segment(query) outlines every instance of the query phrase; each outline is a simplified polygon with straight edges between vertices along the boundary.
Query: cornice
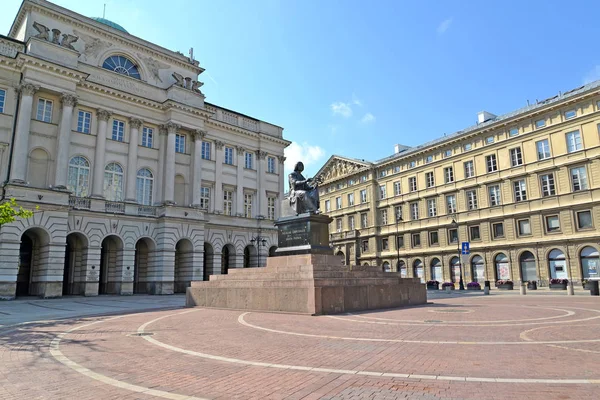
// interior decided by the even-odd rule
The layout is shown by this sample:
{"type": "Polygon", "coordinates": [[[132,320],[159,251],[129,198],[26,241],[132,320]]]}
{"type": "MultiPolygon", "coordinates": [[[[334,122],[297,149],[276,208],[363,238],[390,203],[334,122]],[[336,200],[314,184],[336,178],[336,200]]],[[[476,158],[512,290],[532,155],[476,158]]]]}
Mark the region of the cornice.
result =
{"type": "Polygon", "coordinates": [[[87,89],[93,91],[106,94],[147,106],[158,110],[162,110],[162,104],[146,98],[137,96],[129,93],[125,92],[92,82],[83,80],[80,84],[79,87],[87,89]]]}
{"type": "Polygon", "coordinates": [[[208,119],[205,121],[205,125],[211,126],[216,128],[220,128],[246,135],[253,138],[259,138],[262,140],[267,140],[281,145],[288,146],[292,142],[281,138],[278,138],[265,134],[244,129],[240,127],[219,121],[212,119],[208,119]]]}
{"type": "Polygon", "coordinates": [[[53,73],[79,81],[86,79],[90,75],[77,70],[62,66],[53,62],[45,60],[35,57],[23,54],[19,54],[16,59],[17,67],[22,68],[26,65],[49,71],[53,73]]]}

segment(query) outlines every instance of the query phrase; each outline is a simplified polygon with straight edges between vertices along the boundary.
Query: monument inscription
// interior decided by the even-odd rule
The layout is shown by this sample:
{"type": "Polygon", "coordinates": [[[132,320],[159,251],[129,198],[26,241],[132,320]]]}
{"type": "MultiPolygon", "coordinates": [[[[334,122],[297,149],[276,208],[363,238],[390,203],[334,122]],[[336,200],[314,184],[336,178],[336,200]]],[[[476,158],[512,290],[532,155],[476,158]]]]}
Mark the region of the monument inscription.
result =
{"type": "Polygon", "coordinates": [[[280,226],[279,231],[278,247],[292,247],[305,245],[309,243],[310,236],[308,223],[305,220],[300,222],[295,222],[285,225],[280,226]]]}

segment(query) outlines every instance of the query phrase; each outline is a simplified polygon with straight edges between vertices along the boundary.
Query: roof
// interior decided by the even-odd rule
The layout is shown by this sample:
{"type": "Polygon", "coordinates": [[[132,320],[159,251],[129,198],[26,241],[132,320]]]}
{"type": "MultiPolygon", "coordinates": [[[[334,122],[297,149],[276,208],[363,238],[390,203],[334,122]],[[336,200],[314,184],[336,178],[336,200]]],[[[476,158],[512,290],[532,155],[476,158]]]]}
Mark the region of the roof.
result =
{"type": "Polygon", "coordinates": [[[104,18],[96,17],[92,17],[91,19],[108,26],[126,33],[128,33],[129,32],[120,25],[104,18]]]}

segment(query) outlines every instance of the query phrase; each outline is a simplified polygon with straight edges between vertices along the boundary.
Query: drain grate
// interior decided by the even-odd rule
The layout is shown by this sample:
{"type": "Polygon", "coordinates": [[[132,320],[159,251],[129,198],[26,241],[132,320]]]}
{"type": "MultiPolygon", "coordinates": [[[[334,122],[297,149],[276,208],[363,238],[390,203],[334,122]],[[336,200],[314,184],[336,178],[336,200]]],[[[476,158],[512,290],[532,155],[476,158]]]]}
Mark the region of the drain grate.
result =
{"type": "Polygon", "coordinates": [[[139,333],[134,333],[127,336],[135,336],[139,337],[146,336],[151,336],[155,333],[149,332],[143,332],[139,333]]]}

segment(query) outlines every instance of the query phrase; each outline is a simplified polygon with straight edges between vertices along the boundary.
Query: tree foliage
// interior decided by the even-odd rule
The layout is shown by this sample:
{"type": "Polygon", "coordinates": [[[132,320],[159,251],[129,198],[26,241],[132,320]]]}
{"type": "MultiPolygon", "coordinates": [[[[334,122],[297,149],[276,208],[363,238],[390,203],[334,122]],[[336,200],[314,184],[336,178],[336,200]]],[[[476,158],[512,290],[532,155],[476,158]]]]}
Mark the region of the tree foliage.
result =
{"type": "Polygon", "coordinates": [[[14,198],[11,198],[10,200],[0,204],[0,226],[14,221],[18,218],[29,218],[33,216],[33,212],[29,210],[24,209],[20,206],[19,206],[14,198]]]}

